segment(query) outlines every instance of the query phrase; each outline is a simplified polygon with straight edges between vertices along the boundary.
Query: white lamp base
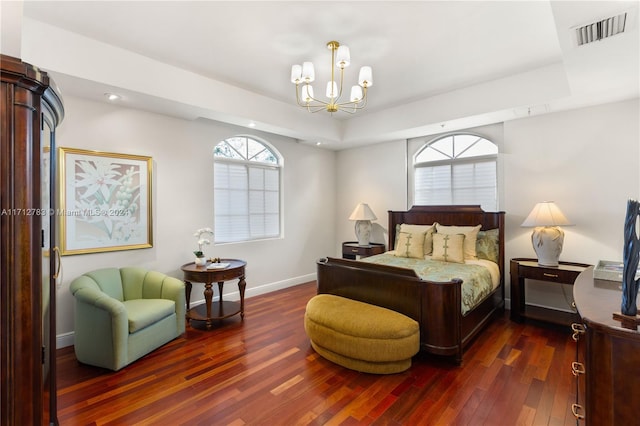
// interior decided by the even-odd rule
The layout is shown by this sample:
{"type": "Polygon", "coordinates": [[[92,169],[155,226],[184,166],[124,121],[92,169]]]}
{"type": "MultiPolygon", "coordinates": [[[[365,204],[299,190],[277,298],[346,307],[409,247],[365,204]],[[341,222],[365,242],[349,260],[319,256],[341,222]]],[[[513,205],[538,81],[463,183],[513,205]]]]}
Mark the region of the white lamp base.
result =
{"type": "Polygon", "coordinates": [[[370,245],[370,240],[372,225],[370,220],[357,220],[355,224],[355,233],[358,240],[358,246],[366,246],[370,245]]]}
{"type": "Polygon", "coordinates": [[[561,228],[557,227],[548,226],[546,227],[537,227],[534,229],[531,237],[534,250],[537,256],[539,265],[557,267],[559,264],[559,257],[563,247],[564,233],[561,228]]]}

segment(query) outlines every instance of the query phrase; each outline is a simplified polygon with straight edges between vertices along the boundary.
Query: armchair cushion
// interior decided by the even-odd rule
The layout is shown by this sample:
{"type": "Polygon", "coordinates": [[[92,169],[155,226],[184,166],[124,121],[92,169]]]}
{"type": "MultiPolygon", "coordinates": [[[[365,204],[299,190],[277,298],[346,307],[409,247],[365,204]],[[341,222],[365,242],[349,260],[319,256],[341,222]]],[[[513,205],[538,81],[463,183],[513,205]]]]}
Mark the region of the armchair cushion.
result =
{"type": "Polygon", "coordinates": [[[134,299],[123,302],[127,315],[129,333],[134,333],[158,321],[175,313],[175,302],[170,300],[158,299],[134,299]]]}

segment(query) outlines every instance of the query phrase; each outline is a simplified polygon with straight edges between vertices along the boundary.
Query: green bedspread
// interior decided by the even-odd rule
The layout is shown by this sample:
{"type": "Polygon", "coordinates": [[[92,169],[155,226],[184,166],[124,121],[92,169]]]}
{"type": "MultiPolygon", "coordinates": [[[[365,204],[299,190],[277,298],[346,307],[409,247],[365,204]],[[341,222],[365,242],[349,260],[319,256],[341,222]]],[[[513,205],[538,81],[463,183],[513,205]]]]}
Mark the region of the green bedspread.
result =
{"type": "Polygon", "coordinates": [[[461,296],[462,314],[464,315],[490,294],[493,289],[491,275],[487,268],[479,265],[469,264],[462,264],[446,262],[428,259],[422,259],[399,257],[386,253],[363,258],[360,261],[412,269],[417,273],[420,278],[431,281],[440,282],[448,282],[455,278],[463,280],[461,296]]]}

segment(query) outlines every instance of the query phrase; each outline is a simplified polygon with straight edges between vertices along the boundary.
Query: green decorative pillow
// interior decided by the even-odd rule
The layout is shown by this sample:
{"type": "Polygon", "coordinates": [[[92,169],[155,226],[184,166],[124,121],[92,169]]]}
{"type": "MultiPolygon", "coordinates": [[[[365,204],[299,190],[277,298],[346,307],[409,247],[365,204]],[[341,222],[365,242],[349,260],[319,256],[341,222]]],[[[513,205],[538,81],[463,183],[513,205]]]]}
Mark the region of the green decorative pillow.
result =
{"type": "Polygon", "coordinates": [[[465,238],[465,234],[449,234],[435,233],[433,236],[433,250],[432,259],[455,263],[465,263],[464,246],[465,238]]]}
{"type": "Polygon", "coordinates": [[[464,259],[477,260],[476,245],[477,235],[482,225],[472,226],[443,226],[436,222],[436,233],[449,234],[464,234],[465,237],[464,242],[464,259]]]}
{"type": "Polygon", "coordinates": [[[409,232],[401,232],[397,233],[395,253],[396,257],[424,258],[424,246],[425,232],[419,232],[411,233],[409,232]]]}
{"type": "Polygon", "coordinates": [[[429,225],[424,225],[406,224],[404,223],[396,226],[396,232],[425,233],[424,244],[423,251],[425,256],[432,255],[432,236],[435,231],[435,224],[429,225]]]}
{"type": "Polygon", "coordinates": [[[477,236],[476,245],[476,251],[478,258],[492,261],[498,264],[499,258],[499,229],[493,229],[485,231],[479,231],[477,236]]]}

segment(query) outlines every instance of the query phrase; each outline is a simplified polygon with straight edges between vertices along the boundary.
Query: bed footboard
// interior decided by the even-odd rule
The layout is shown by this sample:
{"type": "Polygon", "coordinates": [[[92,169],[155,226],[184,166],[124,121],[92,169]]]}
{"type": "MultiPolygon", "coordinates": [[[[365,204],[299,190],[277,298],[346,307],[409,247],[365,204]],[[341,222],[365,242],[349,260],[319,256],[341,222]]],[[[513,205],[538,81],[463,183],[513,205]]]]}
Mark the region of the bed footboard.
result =
{"type": "Polygon", "coordinates": [[[329,257],[321,259],[317,262],[317,276],[318,294],[324,293],[337,295],[387,308],[401,313],[419,322],[421,347],[424,351],[440,355],[453,355],[458,363],[462,360],[461,301],[461,280],[453,280],[449,282],[433,282],[420,279],[414,270],[390,266],[360,262],[329,257]]]}
{"type": "Polygon", "coordinates": [[[332,294],[364,302],[383,307],[399,312],[419,322],[421,317],[420,301],[422,297],[420,285],[423,281],[419,278],[413,270],[383,265],[372,264],[328,257],[321,259],[317,262],[317,274],[318,294],[325,293],[332,294]]]}

